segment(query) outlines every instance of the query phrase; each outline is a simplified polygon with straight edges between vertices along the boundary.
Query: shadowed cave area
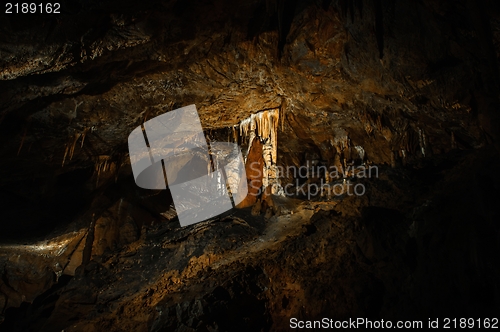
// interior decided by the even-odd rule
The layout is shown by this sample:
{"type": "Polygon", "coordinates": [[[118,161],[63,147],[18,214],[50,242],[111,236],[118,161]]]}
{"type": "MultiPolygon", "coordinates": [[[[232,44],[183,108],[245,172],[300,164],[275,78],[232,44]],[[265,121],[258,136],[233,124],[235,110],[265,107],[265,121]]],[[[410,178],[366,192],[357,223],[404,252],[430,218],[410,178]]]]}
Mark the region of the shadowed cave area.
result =
{"type": "Polygon", "coordinates": [[[428,326],[428,320],[474,319],[473,324],[498,325],[500,306],[500,210],[498,205],[500,150],[500,4],[494,1],[328,0],[173,1],[62,1],[58,13],[35,12],[2,14],[0,36],[0,331],[283,331],[320,328],[313,321],[341,322],[359,319],[428,326]],[[168,181],[185,174],[210,172],[221,168],[217,141],[236,144],[243,157],[248,193],[236,207],[210,219],[181,228],[173,190],[142,189],[135,183],[128,143],[129,134],[152,118],[195,104],[211,156],[183,155],[168,164],[168,181]]]}

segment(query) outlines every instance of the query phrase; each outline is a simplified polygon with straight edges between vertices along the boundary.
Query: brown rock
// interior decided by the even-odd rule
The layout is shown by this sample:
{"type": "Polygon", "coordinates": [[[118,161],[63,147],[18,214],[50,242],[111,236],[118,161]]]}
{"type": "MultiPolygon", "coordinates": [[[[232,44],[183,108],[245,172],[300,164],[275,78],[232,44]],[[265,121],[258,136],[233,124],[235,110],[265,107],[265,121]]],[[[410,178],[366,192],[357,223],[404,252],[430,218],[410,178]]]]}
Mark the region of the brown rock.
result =
{"type": "Polygon", "coordinates": [[[256,202],[260,193],[260,189],[262,185],[263,166],[263,162],[262,151],[263,146],[259,139],[255,138],[252,142],[252,145],[248,154],[245,169],[247,177],[248,193],[247,197],[236,207],[243,208],[251,206],[256,202]]]}
{"type": "Polygon", "coordinates": [[[75,274],[76,269],[82,264],[83,252],[83,251],[85,247],[86,238],[86,234],[85,237],[81,240],[69,259],[69,262],[65,268],[64,267],[63,273],[67,275],[74,276],[75,274]]]}
{"type": "Polygon", "coordinates": [[[265,219],[270,219],[273,215],[273,210],[270,206],[269,209],[268,207],[265,213],[265,219]]]}
{"type": "Polygon", "coordinates": [[[262,204],[260,200],[258,200],[253,206],[251,212],[251,213],[253,216],[257,216],[260,215],[262,208],[262,204]]]}

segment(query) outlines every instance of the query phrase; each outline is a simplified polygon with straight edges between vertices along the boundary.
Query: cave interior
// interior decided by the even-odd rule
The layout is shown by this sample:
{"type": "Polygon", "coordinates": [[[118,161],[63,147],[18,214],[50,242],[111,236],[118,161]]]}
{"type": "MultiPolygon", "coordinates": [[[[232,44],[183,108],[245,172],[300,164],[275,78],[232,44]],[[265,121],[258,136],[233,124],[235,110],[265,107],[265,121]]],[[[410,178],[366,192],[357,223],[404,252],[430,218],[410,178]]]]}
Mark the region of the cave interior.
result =
{"type": "MultiPolygon", "coordinates": [[[[495,1],[381,0],[156,0],[145,2],[126,0],[60,0],[57,6],[13,7],[0,21],[0,331],[290,331],[292,318],[305,324],[326,318],[341,322],[351,319],[420,322],[427,326],[429,319],[473,319],[472,324],[498,324],[500,309],[500,215],[498,166],[500,162],[500,3],[495,1]],[[165,189],[141,189],[133,169],[129,136],[137,127],[141,138],[149,121],[194,104],[202,128],[201,141],[209,147],[209,155],[187,154],[167,163],[159,177],[165,189]],[[209,174],[223,169],[228,180],[234,172],[220,165],[221,156],[237,155],[245,173],[235,187],[216,180],[218,187],[231,190],[231,209],[202,221],[183,226],[175,188],[182,174],[209,174]]],[[[193,200],[205,198],[206,192],[193,193],[193,200]]]]}

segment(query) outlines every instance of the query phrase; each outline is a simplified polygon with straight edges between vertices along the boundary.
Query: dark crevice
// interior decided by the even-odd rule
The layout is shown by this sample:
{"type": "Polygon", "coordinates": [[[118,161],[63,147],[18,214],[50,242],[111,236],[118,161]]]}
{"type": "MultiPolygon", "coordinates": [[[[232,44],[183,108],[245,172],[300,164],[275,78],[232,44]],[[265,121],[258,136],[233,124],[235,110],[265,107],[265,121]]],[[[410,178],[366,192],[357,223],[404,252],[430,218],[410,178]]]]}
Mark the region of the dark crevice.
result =
{"type": "Polygon", "coordinates": [[[50,317],[55,308],[62,291],[67,284],[74,278],[63,274],[54,285],[49,289],[35,298],[35,300],[31,303],[23,302],[19,308],[10,308],[6,310],[5,315],[6,319],[0,326],[0,331],[10,332],[42,330],[50,330],[50,326],[44,324],[50,317]]]}
{"type": "Polygon", "coordinates": [[[379,59],[382,59],[384,55],[384,18],[383,13],[382,0],[374,0],[375,14],[375,31],[376,37],[379,53],[379,59]]]}
{"type": "Polygon", "coordinates": [[[278,58],[281,58],[285,46],[287,41],[287,37],[290,31],[291,26],[294,18],[298,0],[278,0],[278,15],[279,31],[278,54],[278,58]]]}

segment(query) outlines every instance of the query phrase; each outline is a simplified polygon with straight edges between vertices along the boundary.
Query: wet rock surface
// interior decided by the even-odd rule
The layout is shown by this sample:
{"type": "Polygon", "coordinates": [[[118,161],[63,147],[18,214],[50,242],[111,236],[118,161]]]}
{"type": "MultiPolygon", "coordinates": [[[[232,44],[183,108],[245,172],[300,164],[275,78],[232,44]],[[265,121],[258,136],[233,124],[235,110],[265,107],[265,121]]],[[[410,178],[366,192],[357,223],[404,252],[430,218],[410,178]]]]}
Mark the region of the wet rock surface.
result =
{"type": "Polygon", "coordinates": [[[492,317],[500,313],[499,210],[495,198],[498,191],[499,75],[500,10],[495,2],[385,1],[213,1],[204,2],[184,1],[153,1],[146,4],[132,1],[61,2],[62,15],[4,15],[0,21],[0,267],[0,331],[249,331],[288,330],[290,317],[306,320],[329,318],[422,319],[437,317],[492,317]],[[188,104],[196,104],[208,142],[223,141],[238,143],[245,155],[248,181],[293,187],[292,195],[276,196],[269,190],[259,197],[248,196],[240,207],[219,217],[180,229],[170,192],[139,189],[134,183],[127,148],[128,133],[148,119],[188,104]],[[354,170],[336,176],[320,173],[308,176],[283,174],[277,183],[275,167],[300,167],[306,165],[329,167],[378,166],[377,177],[356,177],[354,170]],[[314,195],[302,189],[310,185],[322,185],[324,181],[344,188],[360,182],[367,191],[362,195],[314,195]],[[259,119],[272,113],[278,122],[254,128],[254,139],[243,120],[259,119]],[[251,161],[267,172],[264,177],[250,167],[251,161]]]}

